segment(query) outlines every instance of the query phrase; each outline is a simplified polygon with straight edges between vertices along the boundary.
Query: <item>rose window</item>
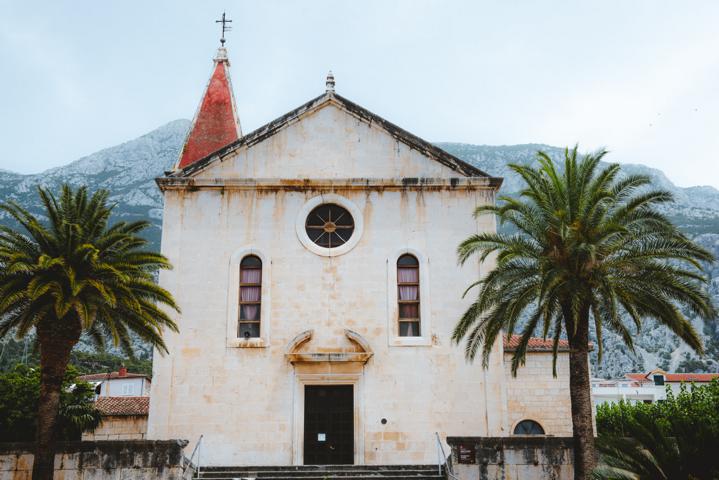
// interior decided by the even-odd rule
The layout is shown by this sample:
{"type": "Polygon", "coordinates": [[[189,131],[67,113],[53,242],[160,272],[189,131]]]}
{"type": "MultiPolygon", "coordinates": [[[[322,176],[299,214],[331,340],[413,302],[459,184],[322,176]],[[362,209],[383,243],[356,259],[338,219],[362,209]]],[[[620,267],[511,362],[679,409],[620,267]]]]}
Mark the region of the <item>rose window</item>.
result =
{"type": "Polygon", "coordinates": [[[343,245],[351,238],[355,227],[354,220],[348,210],[336,204],[329,203],[323,204],[313,209],[308,216],[305,223],[306,232],[311,241],[317,245],[326,248],[334,248],[343,245]]]}

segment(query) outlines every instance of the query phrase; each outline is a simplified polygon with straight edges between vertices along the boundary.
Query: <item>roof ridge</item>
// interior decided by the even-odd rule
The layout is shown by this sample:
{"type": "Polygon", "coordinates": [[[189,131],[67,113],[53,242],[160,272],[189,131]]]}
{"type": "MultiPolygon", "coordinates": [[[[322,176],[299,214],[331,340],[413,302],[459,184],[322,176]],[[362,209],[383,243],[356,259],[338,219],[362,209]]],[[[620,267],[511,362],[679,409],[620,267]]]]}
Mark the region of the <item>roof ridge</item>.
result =
{"type": "Polygon", "coordinates": [[[411,148],[418,151],[467,177],[482,177],[495,178],[476,167],[453,155],[439,147],[413,134],[350,100],[335,93],[329,92],[320,95],[297,107],[217,150],[176,171],[166,172],[166,176],[175,177],[184,177],[189,176],[205,168],[219,159],[246,145],[250,147],[275,134],[295,119],[305,114],[318,109],[329,103],[334,103],[354,115],[370,124],[375,123],[395,138],[411,148]]]}

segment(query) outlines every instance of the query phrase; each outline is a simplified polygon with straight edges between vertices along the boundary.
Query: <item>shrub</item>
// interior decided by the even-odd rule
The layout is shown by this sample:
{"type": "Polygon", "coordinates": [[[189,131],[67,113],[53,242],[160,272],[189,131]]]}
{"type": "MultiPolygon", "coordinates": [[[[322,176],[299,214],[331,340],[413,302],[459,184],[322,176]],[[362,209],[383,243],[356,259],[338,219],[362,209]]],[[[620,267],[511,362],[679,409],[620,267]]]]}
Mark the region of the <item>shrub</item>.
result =
{"type": "MultiPolygon", "coordinates": [[[[18,364],[12,370],[0,374],[0,442],[27,441],[35,441],[37,405],[40,391],[40,369],[18,364]]],[[[56,440],[79,440],[83,431],[93,429],[100,423],[100,415],[93,404],[94,388],[86,382],[76,382],[77,370],[70,367],[66,373],[62,388],[56,440]]]]}

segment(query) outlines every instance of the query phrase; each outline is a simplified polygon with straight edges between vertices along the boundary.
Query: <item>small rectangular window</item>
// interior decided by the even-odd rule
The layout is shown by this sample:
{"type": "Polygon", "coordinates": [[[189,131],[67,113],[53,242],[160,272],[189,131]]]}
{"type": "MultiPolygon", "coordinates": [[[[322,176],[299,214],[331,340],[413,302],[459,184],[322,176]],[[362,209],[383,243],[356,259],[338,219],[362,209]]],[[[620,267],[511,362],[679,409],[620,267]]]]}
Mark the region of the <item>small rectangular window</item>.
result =
{"type": "Polygon", "coordinates": [[[663,386],[665,383],[665,379],[663,375],[654,375],[654,384],[658,386],[663,386]]]}

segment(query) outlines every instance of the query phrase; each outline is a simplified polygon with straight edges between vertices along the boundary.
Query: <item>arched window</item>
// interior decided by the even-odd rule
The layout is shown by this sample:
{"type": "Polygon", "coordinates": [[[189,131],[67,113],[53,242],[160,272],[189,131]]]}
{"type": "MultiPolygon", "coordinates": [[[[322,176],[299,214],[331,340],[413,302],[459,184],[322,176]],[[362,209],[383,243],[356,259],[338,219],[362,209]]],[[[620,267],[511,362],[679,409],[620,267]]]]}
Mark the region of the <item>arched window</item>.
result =
{"type": "Polygon", "coordinates": [[[544,435],[545,432],[541,425],[537,422],[532,420],[522,420],[515,426],[513,434],[518,435],[544,435]]]}
{"type": "Polygon", "coordinates": [[[420,306],[419,283],[419,263],[416,257],[408,254],[404,254],[398,258],[397,266],[398,300],[399,306],[399,336],[413,337],[421,335],[420,326],[420,306]]]}
{"type": "Polygon", "coordinates": [[[238,337],[247,339],[260,336],[261,293],[262,275],[262,261],[256,255],[248,255],[241,260],[240,267],[240,296],[238,337]]]}

